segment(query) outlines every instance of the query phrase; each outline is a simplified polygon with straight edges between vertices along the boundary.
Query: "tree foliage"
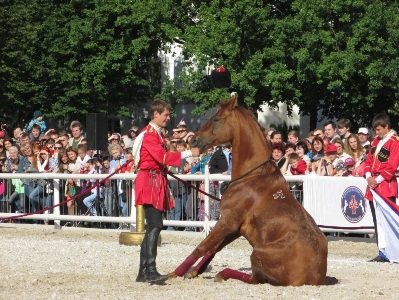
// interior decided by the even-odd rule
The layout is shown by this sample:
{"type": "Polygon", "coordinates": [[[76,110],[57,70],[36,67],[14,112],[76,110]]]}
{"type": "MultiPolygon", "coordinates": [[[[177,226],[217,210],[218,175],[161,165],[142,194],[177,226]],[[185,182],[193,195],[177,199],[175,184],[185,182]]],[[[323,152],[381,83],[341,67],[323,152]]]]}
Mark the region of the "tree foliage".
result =
{"type": "Polygon", "coordinates": [[[226,65],[232,73],[233,87],[248,106],[257,109],[265,102],[274,109],[279,101],[287,103],[290,112],[294,104],[299,106],[301,115],[311,115],[311,126],[316,126],[319,111],[322,117],[333,118],[347,117],[358,124],[369,125],[371,116],[377,112],[388,111],[393,115],[397,114],[398,74],[398,4],[394,1],[342,1],[338,0],[326,1],[305,0],[287,1],[210,1],[197,6],[196,23],[187,27],[184,38],[185,42],[186,67],[190,71],[187,76],[181,78],[185,83],[185,89],[174,92],[182,100],[193,99],[198,105],[200,111],[206,110],[217,102],[223,91],[207,91],[203,84],[201,71],[208,65],[226,65]]]}
{"type": "Polygon", "coordinates": [[[90,1],[0,0],[0,6],[0,54],[0,114],[11,120],[28,120],[35,109],[41,109],[47,116],[60,117],[67,115],[78,118],[88,112],[104,112],[118,116],[128,116],[130,107],[143,104],[147,100],[159,95],[174,103],[185,101],[197,103],[197,113],[203,113],[227,97],[230,89],[212,89],[208,79],[209,66],[225,65],[232,74],[233,90],[237,91],[242,102],[255,111],[265,103],[275,109],[280,101],[286,103],[290,112],[294,104],[299,106],[301,115],[311,115],[311,127],[315,127],[318,117],[337,118],[346,117],[361,125],[369,125],[371,115],[386,110],[395,118],[399,115],[398,93],[399,21],[397,1],[289,0],[256,1],[240,0],[213,0],[203,1],[177,0],[90,1]],[[173,82],[161,82],[161,63],[158,51],[167,50],[170,43],[178,41],[184,45],[184,72],[173,82]]]}

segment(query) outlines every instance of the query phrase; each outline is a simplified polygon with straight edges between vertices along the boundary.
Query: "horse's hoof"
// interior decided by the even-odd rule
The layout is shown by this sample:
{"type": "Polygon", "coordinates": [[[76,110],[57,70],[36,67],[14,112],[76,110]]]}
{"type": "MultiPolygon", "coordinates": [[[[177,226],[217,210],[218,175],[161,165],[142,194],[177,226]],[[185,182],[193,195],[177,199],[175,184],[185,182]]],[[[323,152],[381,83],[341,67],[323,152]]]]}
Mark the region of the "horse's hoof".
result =
{"type": "Polygon", "coordinates": [[[174,273],[176,272],[171,272],[173,273],[170,273],[166,276],[168,276],[168,279],[173,279],[179,277],[174,273]]]}
{"type": "Polygon", "coordinates": [[[215,277],[214,280],[214,282],[222,282],[226,280],[221,273],[220,271],[215,277]]]}
{"type": "Polygon", "coordinates": [[[198,276],[198,272],[196,271],[192,271],[188,273],[187,273],[185,277],[189,279],[190,279],[194,278],[198,276]]]}

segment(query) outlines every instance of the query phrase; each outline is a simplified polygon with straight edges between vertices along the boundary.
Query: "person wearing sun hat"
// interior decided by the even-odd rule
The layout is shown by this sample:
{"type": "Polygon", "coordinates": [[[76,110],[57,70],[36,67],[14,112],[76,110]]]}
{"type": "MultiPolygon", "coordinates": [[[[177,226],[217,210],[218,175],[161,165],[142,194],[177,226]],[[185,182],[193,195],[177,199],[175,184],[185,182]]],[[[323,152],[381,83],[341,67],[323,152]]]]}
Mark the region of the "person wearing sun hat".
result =
{"type": "Polygon", "coordinates": [[[134,141],[139,133],[139,127],[135,126],[132,126],[129,130],[130,138],[132,141],[133,144],[134,142],[134,141]]]}
{"type": "Polygon", "coordinates": [[[183,118],[178,124],[177,127],[173,129],[173,138],[176,138],[185,140],[185,138],[188,132],[188,128],[183,118]]]}

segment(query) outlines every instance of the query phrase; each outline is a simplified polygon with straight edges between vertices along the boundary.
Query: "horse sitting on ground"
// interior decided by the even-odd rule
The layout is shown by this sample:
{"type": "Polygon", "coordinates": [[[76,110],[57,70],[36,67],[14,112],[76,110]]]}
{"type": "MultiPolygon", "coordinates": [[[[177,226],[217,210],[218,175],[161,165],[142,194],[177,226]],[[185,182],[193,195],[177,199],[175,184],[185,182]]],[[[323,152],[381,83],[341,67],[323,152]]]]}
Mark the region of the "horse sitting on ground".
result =
{"type": "Polygon", "coordinates": [[[271,145],[266,140],[263,132],[252,113],[246,109],[237,105],[237,98],[233,97],[227,102],[222,104],[218,111],[196,134],[192,142],[193,146],[199,147],[201,152],[213,146],[231,142],[234,153],[230,185],[223,194],[220,204],[221,217],[209,234],[195,249],[175,271],[169,274],[169,278],[185,276],[189,278],[193,278],[204,272],[216,253],[241,236],[245,237],[253,248],[250,259],[252,274],[226,268],[216,275],[215,280],[219,282],[231,278],[252,284],[265,283],[284,286],[319,285],[325,284],[327,265],[327,240],[312,218],[290,193],[289,187],[280,171],[271,159],[271,145]],[[193,270],[188,270],[202,257],[193,270]]]}

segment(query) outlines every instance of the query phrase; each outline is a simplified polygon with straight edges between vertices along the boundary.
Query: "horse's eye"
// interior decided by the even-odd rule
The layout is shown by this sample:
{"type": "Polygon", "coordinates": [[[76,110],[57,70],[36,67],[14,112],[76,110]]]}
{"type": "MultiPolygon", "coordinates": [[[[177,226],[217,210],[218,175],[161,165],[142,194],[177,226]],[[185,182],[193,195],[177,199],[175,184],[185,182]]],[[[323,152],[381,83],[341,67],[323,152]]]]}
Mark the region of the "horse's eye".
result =
{"type": "Polygon", "coordinates": [[[221,119],[220,116],[215,116],[212,121],[214,124],[218,124],[219,123],[221,119]]]}

